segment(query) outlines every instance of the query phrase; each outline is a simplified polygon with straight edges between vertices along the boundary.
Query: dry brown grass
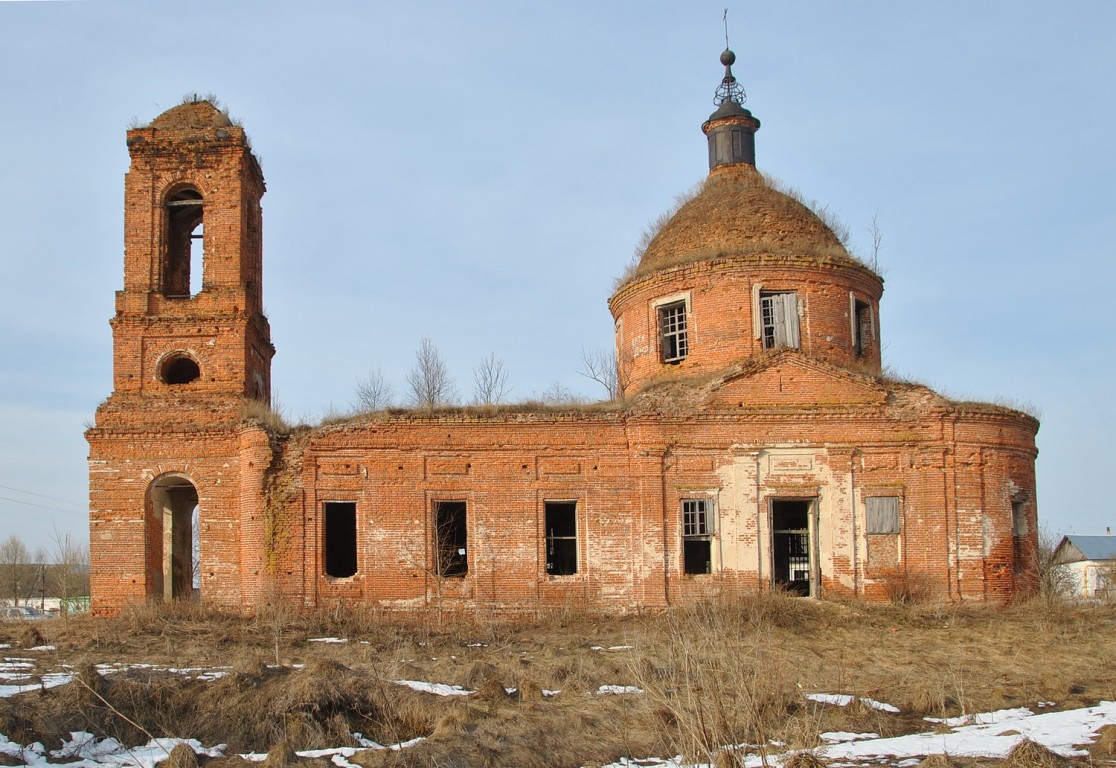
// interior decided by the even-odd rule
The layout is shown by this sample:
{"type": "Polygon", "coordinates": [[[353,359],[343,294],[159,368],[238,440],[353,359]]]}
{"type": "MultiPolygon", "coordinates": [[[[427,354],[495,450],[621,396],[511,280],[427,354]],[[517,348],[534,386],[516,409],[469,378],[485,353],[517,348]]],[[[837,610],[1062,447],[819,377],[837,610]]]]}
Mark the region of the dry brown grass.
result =
{"type": "Polygon", "coordinates": [[[1029,739],[1024,739],[1011,749],[1004,762],[1005,768],[1069,768],[1071,761],[1064,757],[1055,753],[1048,748],[1029,739]]]}
{"type": "MultiPolygon", "coordinates": [[[[87,730],[134,745],[161,736],[195,737],[206,744],[229,743],[229,752],[267,752],[269,765],[278,766],[295,750],[352,744],[353,731],[385,744],[423,735],[427,740],[403,751],[361,751],[353,761],[365,766],[467,765],[580,766],[634,756],[683,754],[727,766],[741,756],[723,745],[748,743],[808,760],[822,731],[873,731],[887,737],[927,729],[923,716],[953,716],[1050,700],[1065,708],[1116,697],[1116,608],[1029,604],[1004,608],[945,604],[875,605],[828,603],[766,593],[749,598],[723,599],[659,614],[620,618],[564,611],[542,618],[504,621],[477,614],[436,622],[433,617],[398,617],[360,606],[297,614],[279,604],[248,620],[196,606],[136,607],[111,620],[79,617],[39,624],[41,639],[58,648],[43,663],[75,666],[80,682],[39,694],[0,700],[0,732],[21,743],[40,741],[55,749],[70,730],[87,730]],[[145,668],[99,675],[92,664],[108,662],[227,668],[227,676],[210,682],[145,668]],[[841,707],[808,702],[810,692],[844,693],[887,701],[903,709],[901,714],[884,713],[860,704],[841,707]],[[399,678],[454,684],[479,692],[469,697],[436,697],[394,684],[399,678]],[[638,685],[644,695],[595,695],[601,685],[638,685]],[[345,644],[309,643],[310,637],[347,637],[345,644]]],[[[1095,760],[1109,760],[1116,745],[1115,728],[1102,732],[1091,750],[1095,760]]],[[[0,625],[0,641],[27,648],[19,625],[0,625]]],[[[1062,764],[1023,763],[1024,752],[1010,768],[1058,768],[1062,764]]]]}

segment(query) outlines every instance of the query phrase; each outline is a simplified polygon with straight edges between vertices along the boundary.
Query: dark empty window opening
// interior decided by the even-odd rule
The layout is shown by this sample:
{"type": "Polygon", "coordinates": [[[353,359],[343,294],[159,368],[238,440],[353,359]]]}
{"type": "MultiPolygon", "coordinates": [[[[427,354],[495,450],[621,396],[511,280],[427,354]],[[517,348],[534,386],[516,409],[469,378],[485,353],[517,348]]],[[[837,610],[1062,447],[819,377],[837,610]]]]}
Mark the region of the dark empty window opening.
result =
{"type": "Polygon", "coordinates": [[[467,543],[467,513],[465,501],[441,501],[435,503],[435,519],[434,542],[437,575],[441,577],[464,577],[468,570],[467,543]]]}
{"type": "Polygon", "coordinates": [[[900,530],[900,505],[898,496],[865,497],[866,515],[867,519],[866,524],[867,534],[874,535],[898,534],[900,530]]]}
{"type": "Polygon", "coordinates": [[[356,502],[324,502],[324,527],[325,573],[330,577],[344,578],[353,576],[357,570],[356,519],[356,502]]]}
{"type": "Polygon", "coordinates": [[[763,349],[790,348],[800,348],[800,332],[797,297],[794,292],[761,292],[760,297],[760,306],[763,349]]]}
{"type": "Polygon", "coordinates": [[[168,297],[189,297],[200,291],[202,286],[204,229],[203,220],[203,199],[195,189],[188,188],[178,192],[169,198],[166,204],[167,218],[166,240],[163,263],[163,294],[168,297]]]}
{"type": "Polygon", "coordinates": [[[682,503],[683,563],[685,574],[707,574],[712,572],[712,540],[713,528],[711,516],[711,502],[706,499],[684,499],[682,503]]]}
{"type": "Polygon", "coordinates": [[[162,366],[161,377],[164,383],[171,385],[180,385],[190,383],[200,378],[200,369],[196,361],[185,355],[176,355],[166,360],[162,366]]]}
{"type": "Polygon", "coordinates": [[[572,575],[578,573],[578,557],[576,511],[577,506],[575,501],[546,501],[545,508],[546,573],[553,576],[572,575]]]}
{"type": "Polygon", "coordinates": [[[683,361],[688,355],[687,322],[685,301],[678,301],[658,307],[658,313],[661,359],[662,363],[677,364],[683,361]]]}
{"type": "Polygon", "coordinates": [[[854,328],[855,335],[854,342],[854,351],[857,357],[865,355],[870,347],[873,336],[873,322],[870,304],[857,300],[854,305],[855,309],[854,328]]]}

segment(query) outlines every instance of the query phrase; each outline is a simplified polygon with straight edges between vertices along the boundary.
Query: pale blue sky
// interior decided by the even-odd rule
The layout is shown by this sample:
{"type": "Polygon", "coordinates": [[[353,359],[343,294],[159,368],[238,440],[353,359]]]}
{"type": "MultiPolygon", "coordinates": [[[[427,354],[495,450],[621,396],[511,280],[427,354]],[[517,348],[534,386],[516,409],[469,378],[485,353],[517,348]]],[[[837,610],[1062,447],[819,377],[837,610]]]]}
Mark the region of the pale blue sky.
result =
{"type": "MultiPolygon", "coordinates": [[[[49,546],[53,530],[85,538],[86,452],[82,426],[110,390],[112,293],[122,285],[122,183],[128,160],[123,136],[131,120],[148,121],[190,92],[216,93],[248,130],[265,172],[265,301],[276,347],[273,387],[295,421],[349,406],[356,379],[377,366],[399,389],[423,335],[434,339],[467,395],[473,367],[491,351],[506,362],[516,400],[561,385],[596,398],[595,386],[575,374],[582,347],[610,347],[612,326],[605,302],[645,225],[706,174],[706,149],[700,129],[721,76],[722,2],[275,2],[88,0],[72,2],[0,2],[0,168],[0,539],[15,532],[33,545],[49,546]]],[[[1033,403],[1040,409],[1039,516],[1052,531],[1100,534],[1116,521],[1104,481],[1116,466],[1110,285],[1114,279],[1116,3],[951,0],[917,5],[884,0],[733,4],[730,35],[750,108],[764,124],[757,136],[758,166],[833,209],[849,226],[863,256],[877,211],[886,284],[881,311],[885,364],[954,396],[1033,403]]]]}

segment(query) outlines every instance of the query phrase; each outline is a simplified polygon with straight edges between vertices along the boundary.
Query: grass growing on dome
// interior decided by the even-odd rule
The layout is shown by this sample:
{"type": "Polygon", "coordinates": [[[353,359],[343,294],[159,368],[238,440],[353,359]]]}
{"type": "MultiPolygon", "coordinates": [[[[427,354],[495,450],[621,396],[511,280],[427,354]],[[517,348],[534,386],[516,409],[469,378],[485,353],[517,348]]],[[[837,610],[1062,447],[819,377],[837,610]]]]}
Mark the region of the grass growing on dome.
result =
{"type": "Polygon", "coordinates": [[[850,251],[851,236],[849,227],[827,206],[822,205],[773,176],[755,174],[766,188],[790,198],[813,213],[840,245],[831,247],[797,245],[791,249],[767,243],[735,245],[730,252],[714,251],[696,253],[692,251],[678,253],[669,259],[657,258],[654,264],[644,264],[645,257],[658,236],[684,207],[704,192],[716,180],[713,175],[676,197],[673,204],[645,227],[634,250],[632,258],[613,282],[614,292],[618,292],[627,285],[654,272],[683,264],[739,255],[764,254],[779,258],[805,258],[833,264],[853,264],[878,274],[868,263],[850,251]]]}
{"type": "Polygon", "coordinates": [[[808,197],[797,188],[792,186],[775,176],[763,174],[763,179],[768,188],[781,193],[801,204],[817,216],[825,224],[846,250],[850,249],[851,235],[848,225],[827,205],[808,197]]]}
{"type": "Polygon", "coordinates": [[[618,290],[637,275],[641,261],[648,248],[655,238],[684,205],[698,196],[704,190],[705,180],[695,184],[675,197],[671,205],[643,228],[630,260],[619,276],[614,279],[613,284],[614,290],[618,290]]]}

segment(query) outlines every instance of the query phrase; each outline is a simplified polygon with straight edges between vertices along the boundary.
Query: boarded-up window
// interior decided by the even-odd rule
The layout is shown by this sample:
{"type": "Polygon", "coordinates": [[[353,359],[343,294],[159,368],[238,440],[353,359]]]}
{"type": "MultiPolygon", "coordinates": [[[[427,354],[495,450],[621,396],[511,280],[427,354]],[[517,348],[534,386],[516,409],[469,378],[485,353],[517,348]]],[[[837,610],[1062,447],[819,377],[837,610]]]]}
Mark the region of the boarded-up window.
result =
{"type": "Polygon", "coordinates": [[[706,499],[683,499],[682,505],[683,558],[684,574],[706,574],[712,572],[711,553],[711,540],[713,532],[711,503],[706,499]]]}
{"type": "Polygon", "coordinates": [[[357,570],[356,519],[356,502],[324,502],[324,543],[325,557],[324,568],[327,575],[339,578],[353,577],[357,570]]]}
{"type": "Polygon", "coordinates": [[[866,497],[867,534],[898,534],[900,530],[899,497],[895,496],[877,496],[873,497],[866,497]]]}
{"type": "Polygon", "coordinates": [[[578,558],[576,512],[576,501],[546,501],[545,507],[546,565],[547,575],[572,575],[578,572],[578,558]]]}
{"type": "Polygon", "coordinates": [[[665,363],[678,364],[688,356],[688,348],[686,306],[685,301],[679,301],[658,307],[661,361],[665,363]]]}
{"type": "Polygon", "coordinates": [[[1012,527],[1013,535],[1017,537],[1022,537],[1027,535],[1028,529],[1024,502],[1018,501],[1012,503],[1011,507],[1012,511],[1012,527]]]}
{"type": "Polygon", "coordinates": [[[760,307],[763,345],[765,349],[786,348],[800,348],[800,332],[797,297],[794,292],[760,292],[760,307]]]}

